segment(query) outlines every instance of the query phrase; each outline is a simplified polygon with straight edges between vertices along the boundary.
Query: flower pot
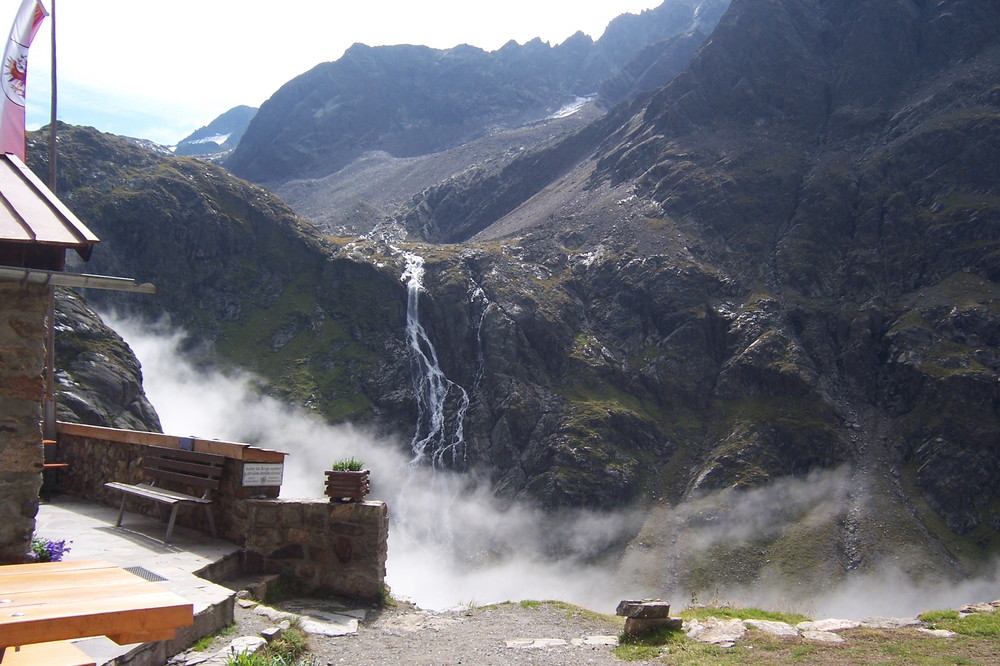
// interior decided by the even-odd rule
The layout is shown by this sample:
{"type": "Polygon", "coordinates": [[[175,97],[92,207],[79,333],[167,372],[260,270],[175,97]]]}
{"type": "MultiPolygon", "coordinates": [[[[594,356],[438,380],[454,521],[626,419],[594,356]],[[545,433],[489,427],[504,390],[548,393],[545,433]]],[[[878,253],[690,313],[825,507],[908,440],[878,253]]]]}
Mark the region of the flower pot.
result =
{"type": "Polygon", "coordinates": [[[333,501],[361,501],[370,491],[369,470],[349,471],[327,470],[326,475],[326,495],[333,501]]]}

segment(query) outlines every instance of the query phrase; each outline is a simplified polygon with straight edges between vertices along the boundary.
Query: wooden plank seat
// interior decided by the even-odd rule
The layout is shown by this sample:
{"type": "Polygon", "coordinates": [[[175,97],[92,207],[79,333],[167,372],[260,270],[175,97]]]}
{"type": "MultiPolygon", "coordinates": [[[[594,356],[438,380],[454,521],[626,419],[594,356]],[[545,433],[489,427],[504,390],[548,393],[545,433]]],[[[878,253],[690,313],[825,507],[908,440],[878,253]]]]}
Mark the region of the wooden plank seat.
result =
{"type": "Polygon", "coordinates": [[[161,447],[149,446],[141,462],[143,473],[152,479],[150,483],[131,484],[116,482],[105,483],[105,487],[124,493],[116,525],[121,526],[127,498],[132,496],[172,506],[164,541],[169,542],[174,528],[178,507],[188,505],[201,505],[205,507],[209,530],[213,537],[217,536],[211,505],[210,493],[219,488],[225,456],[213,454],[161,447]],[[161,487],[156,484],[164,482],[177,484],[185,488],[195,488],[203,491],[201,497],[161,487]]]}
{"type": "Polygon", "coordinates": [[[5,648],[2,661],[2,666],[96,666],[96,661],[71,642],[67,641],[55,641],[5,648]]]}

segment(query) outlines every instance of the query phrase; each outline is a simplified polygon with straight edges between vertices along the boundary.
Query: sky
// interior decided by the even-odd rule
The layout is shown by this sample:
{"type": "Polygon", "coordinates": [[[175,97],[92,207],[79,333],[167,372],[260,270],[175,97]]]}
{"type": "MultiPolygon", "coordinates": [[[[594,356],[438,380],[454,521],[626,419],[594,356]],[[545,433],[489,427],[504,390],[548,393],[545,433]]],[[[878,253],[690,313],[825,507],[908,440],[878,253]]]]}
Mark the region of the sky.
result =
{"type": "MultiPolygon", "coordinates": [[[[603,0],[594,3],[577,0],[499,0],[487,3],[464,0],[351,0],[301,0],[294,2],[231,0],[56,0],[58,120],[73,124],[93,126],[103,131],[173,144],[237,105],[259,106],[284,83],[322,62],[335,61],[355,42],[370,45],[419,44],[441,49],[467,43],[491,52],[512,39],[522,44],[537,37],[556,46],[580,29],[597,40],[613,17],[659,6],[663,0],[603,0]]],[[[47,124],[51,115],[51,16],[42,26],[29,51],[27,90],[27,123],[30,130],[47,124]]],[[[0,0],[0,6],[12,22],[21,0],[0,0]]],[[[41,0],[51,12],[54,0],[41,0]]],[[[0,31],[8,28],[0,13],[0,31]]]]}

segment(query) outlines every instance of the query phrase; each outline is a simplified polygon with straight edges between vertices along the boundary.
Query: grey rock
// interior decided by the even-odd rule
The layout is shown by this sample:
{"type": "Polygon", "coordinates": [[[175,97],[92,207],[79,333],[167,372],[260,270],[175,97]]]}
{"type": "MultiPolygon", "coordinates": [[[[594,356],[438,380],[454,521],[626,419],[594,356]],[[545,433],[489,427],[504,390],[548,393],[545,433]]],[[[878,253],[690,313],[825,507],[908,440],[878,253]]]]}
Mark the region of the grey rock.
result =
{"type": "Polygon", "coordinates": [[[809,630],[803,630],[801,633],[802,638],[813,641],[831,643],[837,643],[844,642],[845,639],[839,635],[831,631],[809,630]]]}
{"type": "Polygon", "coordinates": [[[840,619],[834,619],[832,618],[815,621],[806,621],[798,623],[795,627],[801,631],[813,631],[832,632],[856,628],[861,626],[861,622],[852,620],[840,619]]]}
{"type": "Polygon", "coordinates": [[[687,637],[700,642],[718,645],[722,647],[731,647],[746,634],[746,629],[741,620],[737,619],[722,620],[712,617],[701,620],[692,620],[683,624],[687,637]]]}
{"type": "Polygon", "coordinates": [[[958,634],[949,630],[933,629],[922,627],[917,629],[917,631],[931,636],[942,638],[951,638],[957,636],[958,634]]]}
{"type": "Polygon", "coordinates": [[[617,646],[619,641],[617,636],[603,635],[596,635],[571,640],[570,643],[575,646],[617,646]]]}
{"type": "Polygon", "coordinates": [[[568,645],[567,641],[562,639],[542,638],[534,639],[515,639],[505,641],[506,647],[510,649],[548,649],[558,647],[564,647],[568,645]]]}
{"type": "Polygon", "coordinates": [[[260,634],[269,644],[282,636],[285,630],[279,626],[273,626],[261,630],[260,634]]]}
{"type": "Polygon", "coordinates": [[[915,618],[895,617],[869,617],[861,620],[861,626],[868,628],[885,629],[897,629],[918,626],[922,623],[915,618]]]}
{"type": "Polygon", "coordinates": [[[743,624],[748,627],[756,629],[775,636],[784,637],[794,637],[799,635],[799,630],[786,622],[752,619],[747,620],[743,620],[743,624]]]}

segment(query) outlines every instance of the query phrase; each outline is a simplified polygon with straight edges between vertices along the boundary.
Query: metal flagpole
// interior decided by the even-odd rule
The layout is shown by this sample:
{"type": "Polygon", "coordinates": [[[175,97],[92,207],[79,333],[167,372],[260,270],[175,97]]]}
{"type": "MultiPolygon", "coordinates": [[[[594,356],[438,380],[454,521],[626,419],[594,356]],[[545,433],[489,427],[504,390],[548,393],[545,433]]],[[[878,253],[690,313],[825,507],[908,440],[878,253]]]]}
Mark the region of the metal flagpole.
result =
{"type": "MultiPolygon", "coordinates": [[[[56,409],[54,380],[55,312],[55,286],[50,286],[47,308],[48,330],[47,329],[45,392],[43,402],[43,439],[56,440],[56,409]]],[[[56,0],[51,0],[51,113],[49,139],[49,187],[54,195],[56,191],[56,152],[57,130],[56,125],[57,111],[56,42],[56,0]]]]}
{"type": "Polygon", "coordinates": [[[55,195],[56,191],[56,159],[57,153],[56,149],[57,133],[57,87],[56,64],[57,55],[56,44],[56,0],[51,0],[51,11],[50,16],[51,30],[51,113],[49,139],[49,188],[55,195]]]}

